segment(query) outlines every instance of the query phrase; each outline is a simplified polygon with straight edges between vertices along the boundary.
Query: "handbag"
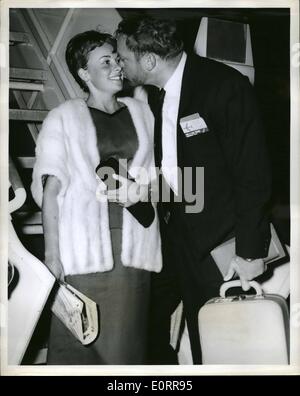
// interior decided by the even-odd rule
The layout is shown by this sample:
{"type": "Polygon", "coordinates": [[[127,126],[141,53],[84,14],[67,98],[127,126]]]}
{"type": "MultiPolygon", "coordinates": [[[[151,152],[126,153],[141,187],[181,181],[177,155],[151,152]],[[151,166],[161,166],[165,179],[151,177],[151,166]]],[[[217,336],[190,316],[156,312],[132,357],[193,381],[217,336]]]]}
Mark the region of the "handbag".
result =
{"type": "Polygon", "coordinates": [[[52,311],[70,331],[83,345],[87,345],[93,342],[97,337],[99,330],[99,322],[97,304],[93,301],[70,285],[64,282],[59,282],[59,286],[54,299],[51,309],[52,311]]]}
{"type": "MultiPolygon", "coordinates": [[[[232,259],[235,255],[235,249],[236,247],[235,238],[232,238],[218,246],[211,251],[211,255],[223,276],[224,277],[227,273],[232,259]]],[[[263,259],[266,264],[269,264],[275,261],[280,260],[284,258],[288,258],[288,254],[286,250],[280,240],[272,223],[270,226],[271,234],[271,239],[269,247],[268,255],[263,259]]]]}

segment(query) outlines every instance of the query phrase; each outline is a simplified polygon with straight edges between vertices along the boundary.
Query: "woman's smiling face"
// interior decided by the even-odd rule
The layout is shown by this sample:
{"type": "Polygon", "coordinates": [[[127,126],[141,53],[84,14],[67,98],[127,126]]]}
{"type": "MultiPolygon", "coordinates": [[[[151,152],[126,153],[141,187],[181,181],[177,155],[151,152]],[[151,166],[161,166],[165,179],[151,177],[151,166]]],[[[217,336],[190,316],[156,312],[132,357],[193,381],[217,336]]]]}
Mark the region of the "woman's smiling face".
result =
{"type": "Polygon", "coordinates": [[[123,75],[121,66],[119,65],[119,61],[118,56],[111,45],[105,42],[101,47],[97,47],[89,53],[87,65],[87,79],[86,83],[89,88],[90,92],[95,89],[101,92],[110,93],[114,94],[120,91],[123,87],[123,75]]]}

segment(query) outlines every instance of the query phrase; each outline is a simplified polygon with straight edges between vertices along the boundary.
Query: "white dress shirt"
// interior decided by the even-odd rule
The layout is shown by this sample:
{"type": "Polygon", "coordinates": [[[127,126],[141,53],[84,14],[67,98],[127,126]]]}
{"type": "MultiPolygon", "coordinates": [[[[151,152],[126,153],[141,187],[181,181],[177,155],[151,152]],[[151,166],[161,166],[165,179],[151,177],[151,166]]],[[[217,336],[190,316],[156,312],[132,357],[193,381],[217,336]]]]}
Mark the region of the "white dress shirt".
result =
{"type": "Polygon", "coordinates": [[[182,81],[182,78],[187,56],[185,52],[183,52],[181,59],[175,70],[163,88],[166,92],[162,110],[162,162],[161,166],[162,172],[167,182],[176,195],[178,192],[178,185],[177,154],[177,122],[180,98],[182,81]]]}

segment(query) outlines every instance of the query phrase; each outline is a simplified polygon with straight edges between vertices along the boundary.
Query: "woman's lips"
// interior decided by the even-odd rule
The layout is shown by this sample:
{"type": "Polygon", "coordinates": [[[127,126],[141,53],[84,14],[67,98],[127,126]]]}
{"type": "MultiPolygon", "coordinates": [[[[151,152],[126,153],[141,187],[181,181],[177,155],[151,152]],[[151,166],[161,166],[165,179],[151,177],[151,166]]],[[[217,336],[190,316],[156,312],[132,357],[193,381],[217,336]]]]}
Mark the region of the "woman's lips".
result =
{"type": "Polygon", "coordinates": [[[118,81],[122,81],[123,79],[123,74],[119,74],[117,75],[113,75],[108,78],[111,80],[118,81]]]}

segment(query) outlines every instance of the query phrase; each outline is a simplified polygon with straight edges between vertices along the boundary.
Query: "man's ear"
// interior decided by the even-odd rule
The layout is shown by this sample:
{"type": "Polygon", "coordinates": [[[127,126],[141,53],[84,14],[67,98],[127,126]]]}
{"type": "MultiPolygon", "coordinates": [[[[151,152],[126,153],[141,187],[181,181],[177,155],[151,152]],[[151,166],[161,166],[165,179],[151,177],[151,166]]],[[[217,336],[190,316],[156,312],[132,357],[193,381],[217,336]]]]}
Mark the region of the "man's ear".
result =
{"type": "Polygon", "coordinates": [[[154,54],[152,53],[147,53],[142,56],[141,61],[142,66],[144,69],[144,70],[148,71],[148,72],[153,70],[155,67],[157,63],[157,60],[154,54]]]}
{"type": "Polygon", "coordinates": [[[81,79],[85,82],[89,81],[89,77],[90,79],[89,75],[88,70],[81,68],[78,70],[78,74],[81,79]]]}

